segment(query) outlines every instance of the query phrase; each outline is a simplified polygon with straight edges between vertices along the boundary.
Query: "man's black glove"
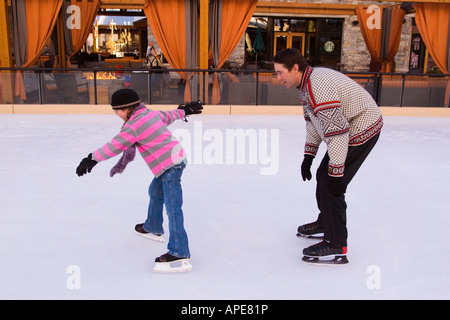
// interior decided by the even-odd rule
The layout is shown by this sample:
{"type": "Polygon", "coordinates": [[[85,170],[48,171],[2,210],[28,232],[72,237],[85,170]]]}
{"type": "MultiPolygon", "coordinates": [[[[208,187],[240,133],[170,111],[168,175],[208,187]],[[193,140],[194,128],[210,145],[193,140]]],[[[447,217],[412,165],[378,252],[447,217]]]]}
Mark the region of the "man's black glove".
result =
{"type": "Polygon", "coordinates": [[[304,159],[301,165],[301,173],[303,180],[303,181],[310,180],[311,180],[312,176],[311,171],[310,169],[314,158],[312,155],[306,154],[304,157],[304,159]]]}
{"type": "Polygon", "coordinates": [[[90,153],[87,157],[82,160],[76,170],[77,175],[81,177],[82,176],[86,174],[91,172],[92,169],[98,162],[92,159],[92,153],[90,153]]]}
{"type": "Polygon", "coordinates": [[[346,188],[344,184],[343,177],[337,177],[329,176],[328,174],[328,187],[331,194],[337,197],[341,196],[342,195],[346,192],[346,188]]]}
{"type": "Polygon", "coordinates": [[[197,100],[199,101],[193,101],[188,103],[184,105],[179,105],[178,109],[181,109],[185,111],[185,116],[188,116],[192,114],[201,114],[203,109],[203,105],[201,101],[197,100]]]}

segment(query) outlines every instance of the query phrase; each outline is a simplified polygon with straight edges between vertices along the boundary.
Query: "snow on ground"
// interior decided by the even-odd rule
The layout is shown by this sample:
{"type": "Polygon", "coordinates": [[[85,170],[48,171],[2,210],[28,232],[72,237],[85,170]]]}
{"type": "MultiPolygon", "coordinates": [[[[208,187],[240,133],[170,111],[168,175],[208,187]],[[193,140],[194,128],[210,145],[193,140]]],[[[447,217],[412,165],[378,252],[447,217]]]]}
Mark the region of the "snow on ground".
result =
{"type": "MultiPolygon", "coordinates": [[[[297,116],[195,116],[187,123],[178,120],[170,129],[180,137],[191,158],[183,177],[185,223],[190,242],[193,271],[183,274],[157,274],[152,271],[154,258],[166,252],[166,246],[134,235],[134,225],[144,221],[148,203],[147,188],[153,177],[140,156],[120,175],[110,178],[109,171],[119,158],[98,164],[89,175],[79,178],[74,170],[82,158],[111,139],[119,130],[122,121],[114,115],[0,115],[1,136],[0,179],[0,299],[243,299],[450,299],[448,268],[450,262],[448,234],[450,201],[448,184],[450,180],[450,118],[386,117],[380,140],[348,189],[349,264],[344,267],[310,266],[301,261],[301,250],[314,243],[295,237],[297,225],[313,221],[318,213],[314,199],[315,181],[303,182],[300,175],[304,138],[304,120],[297,116]],[[244,133],[248,140],[240,141],[237,137],[244,133]]],[[[320,158],[326,148],[321,145],[320,158]]]]}

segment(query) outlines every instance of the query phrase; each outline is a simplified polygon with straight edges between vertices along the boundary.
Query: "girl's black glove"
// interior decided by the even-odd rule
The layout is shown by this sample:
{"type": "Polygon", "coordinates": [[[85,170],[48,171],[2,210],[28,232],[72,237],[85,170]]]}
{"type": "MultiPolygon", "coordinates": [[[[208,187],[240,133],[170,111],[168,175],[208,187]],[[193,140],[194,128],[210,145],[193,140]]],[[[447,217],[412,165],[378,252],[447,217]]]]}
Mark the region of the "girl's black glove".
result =
{"type": "Polygon", "coordinates": [[[81,177],[82,176],[86,174],[91,172],[92,169],[98,162],[92,159],[92,153],[90,153],[87,157],[82,160],[76,170],[77,175],[81,177]]]}
{"type": "Polygon", "coordinates": [[[201,101],[199,100],[197,101],[193,101],[188,103],[184,105],[179,105],[178,109],[180,109],[184,110],[185,114],[185,116],[188,116],[192,114],[201,114],[203,109],[203,105],[201,101]]]}

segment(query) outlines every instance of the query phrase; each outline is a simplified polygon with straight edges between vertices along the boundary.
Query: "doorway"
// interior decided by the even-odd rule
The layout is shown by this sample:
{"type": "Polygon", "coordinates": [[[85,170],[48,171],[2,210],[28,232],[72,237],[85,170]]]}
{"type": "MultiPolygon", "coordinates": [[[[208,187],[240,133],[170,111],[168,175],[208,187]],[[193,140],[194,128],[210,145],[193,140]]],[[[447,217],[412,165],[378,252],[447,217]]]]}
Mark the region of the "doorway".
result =
{"type": "Polygon", "coordinates": [[[276,55],[279,51],[290,48],[295,48],[299,50],[304,55],[305,43],[305,33],[280,32],[274,32],[274,55],[276,55]]]}

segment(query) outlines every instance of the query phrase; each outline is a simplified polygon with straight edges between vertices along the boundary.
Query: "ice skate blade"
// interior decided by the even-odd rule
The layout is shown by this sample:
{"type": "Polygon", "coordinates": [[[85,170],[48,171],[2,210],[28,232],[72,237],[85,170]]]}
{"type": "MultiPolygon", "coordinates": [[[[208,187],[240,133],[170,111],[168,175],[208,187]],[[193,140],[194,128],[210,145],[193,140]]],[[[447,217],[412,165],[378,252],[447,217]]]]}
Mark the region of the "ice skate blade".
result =
{"type": "Polygon", "coordinates": [[[135,233],[136,234],[144,238],[152,240],[157,242],[164,243],[165,241],[163,237],[164,236],[158,236],[151,233],[146,234],[137,232],[138,231],[134,231],[135,233]]]}
{"type": "Polygon", "coordinates": [[[320,257],[304,256],[302,259],[303,262],[310,264],[322,265],[337,266],[342,266],[348,264],[348,260],[346,256],[347,255],[335,255],[337,256],[325,257],[320,257]]]}
{"type": "Polygon", "coordinates": [[[323,233],[321,236],[320,234],[314,235],[304,235],[306,234],[297,233],[296,237],[301,238],[309,240],[320,240],[320,241],[324,239],[323,233]]]}
{"type": "Polygon", "coordinates": [[[191,271],[193,267],[192,266],[189,261],[189,259],[182,259],[177,261],[169,262],[156,262],[153,271],[159,273],[172,273],[187,272],[191,271]]]}

